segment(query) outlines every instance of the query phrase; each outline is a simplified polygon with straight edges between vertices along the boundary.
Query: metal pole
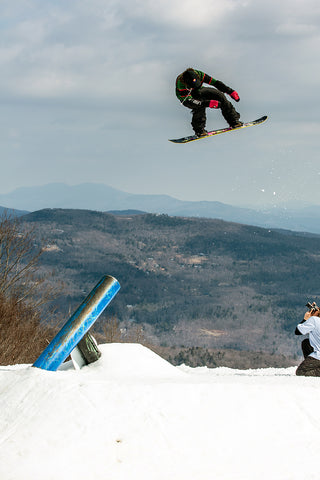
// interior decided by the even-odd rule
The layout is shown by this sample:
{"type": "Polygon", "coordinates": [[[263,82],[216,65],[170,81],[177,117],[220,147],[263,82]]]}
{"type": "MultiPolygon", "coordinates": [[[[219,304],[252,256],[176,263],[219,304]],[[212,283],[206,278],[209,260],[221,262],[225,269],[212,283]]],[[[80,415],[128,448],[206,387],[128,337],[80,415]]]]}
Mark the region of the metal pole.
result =
{"type": "Polygon", "coordinates": [[[118,292],[120,288],[120,284],[114,277],[105,275],[99,282],[70,318],[35,362],[32,366],[51,371],[56,371],[87,332],[106,307],[118,292]]]}

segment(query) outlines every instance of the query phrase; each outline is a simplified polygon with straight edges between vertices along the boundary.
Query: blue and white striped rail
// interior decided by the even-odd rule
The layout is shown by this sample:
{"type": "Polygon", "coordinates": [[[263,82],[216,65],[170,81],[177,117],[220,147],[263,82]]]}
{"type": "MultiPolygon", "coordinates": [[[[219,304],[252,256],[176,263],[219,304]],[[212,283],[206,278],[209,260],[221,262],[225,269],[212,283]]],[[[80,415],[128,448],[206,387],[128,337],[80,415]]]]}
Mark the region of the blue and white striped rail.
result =
{"type": "Polygon", "coordinates": [[[38,358],[32,366],[51,371],[56,371],[91,327],[100,315],[118,292],[120,288],[120,284],[114,277],[105,275],[99,282],[66,323],[38,358]]]}

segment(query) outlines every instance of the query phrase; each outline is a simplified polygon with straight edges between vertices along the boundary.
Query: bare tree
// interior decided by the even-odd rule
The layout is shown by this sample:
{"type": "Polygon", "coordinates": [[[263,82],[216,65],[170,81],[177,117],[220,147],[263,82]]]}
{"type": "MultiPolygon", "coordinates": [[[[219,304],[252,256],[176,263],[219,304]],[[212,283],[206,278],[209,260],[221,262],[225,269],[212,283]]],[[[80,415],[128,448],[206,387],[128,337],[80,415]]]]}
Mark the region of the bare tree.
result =
{"type": "Polygon", "coordinates": [[[108,343],[117,343],[122,342],[123,336],[122,332],[121,331],[118,318],[115,316],[111,316],[113,317],[108,318],[106,322],[104,323],[103,328],[104,335],[105,337],[105,341],[108,343]]]}
{"type": "Polygon", "coordinates": [[[138,343],[145,344],[146,342],[144,334],[142,325],[135,325],[129,329],[120,327],[120,323],[116,315],[108,318],[105,322],[103,326],[103,330],[104,336],[103,340],[109,343],[138,343]]]}
{"type": "Polygon", "coordinates": [[[46,278],[40,276],[39,260],[43,252],[41,246],[37,246],[35,233],[33,227],[27,227],[17,218],[5,212],[0,218],[0,364],[23,362],[31,362],[36,359],[43,349],[50,329],[47,324],[41,322],[42,307],[57,295],[59,288],[46,283],[46,278]]]}
{"type": "Polygon", "coordinates": [[[34,233],[32,230],[26,231],[21,230],[22,227],[20,221],[12,216],[10,216],[5,212],[0,219],[0,294],[4,295],[17,296],[17,302],[22,301],[35,288],[33,280],[34,275],[39,258],[41,254],[41,250],[33,254],[34,248],[34,233]]]}

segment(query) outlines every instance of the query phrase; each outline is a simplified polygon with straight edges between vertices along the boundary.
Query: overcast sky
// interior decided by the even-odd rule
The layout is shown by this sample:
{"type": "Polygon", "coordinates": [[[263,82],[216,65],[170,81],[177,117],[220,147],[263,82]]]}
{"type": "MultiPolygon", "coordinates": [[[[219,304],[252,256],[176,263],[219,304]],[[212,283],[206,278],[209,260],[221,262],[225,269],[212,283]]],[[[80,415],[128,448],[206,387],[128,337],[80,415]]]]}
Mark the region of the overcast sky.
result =
{"type": "MultiPolygon", "coordinates": [[[[319,157],[320,123],[319,51],[320,47],[320,1],[313,0],[129,0],[1,0],[0,5],[1,42],[0,47],[0,132],[1,158],[0,193],[7,193],[18,187],[60,182],[72,185],[85,182],[103,183],[127,192],[168,194],[183,200],[215,200],[239,206],[281,205],[288,202],[320,204],[320,161],[319,157]],[[270,118],[262,125],[183,145],[171,144],[168,139],[192,134],[190,111],[179,104],[174,91],[176,76],[189,66],[202,70],[237,90],[241,99],[236,106],[244,122],[267,114],[270,118]]],[[[220,111],[208,110],[207,129],[219,128],[226,125],[220,111]]]]}

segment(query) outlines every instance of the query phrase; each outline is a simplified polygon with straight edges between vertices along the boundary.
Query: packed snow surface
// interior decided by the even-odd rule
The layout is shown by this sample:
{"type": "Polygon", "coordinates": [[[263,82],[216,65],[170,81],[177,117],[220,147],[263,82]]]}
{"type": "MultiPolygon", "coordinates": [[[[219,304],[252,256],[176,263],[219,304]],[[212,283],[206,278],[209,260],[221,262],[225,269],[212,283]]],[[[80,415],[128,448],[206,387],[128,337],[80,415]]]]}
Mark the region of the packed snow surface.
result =
{"type": "Polygon", "coordinates": [[[74,370],[69,363],[57,372],[47,372],[28,365],[19,365],[0,368],[0,480],[6,480],[210,480],[283,480],[320,479],[320,378],[295,377],[295,368],[246,370],[175,367],[141,345],[133,344],[109,344],[100,346],[103,355],[99,361],[80,370],[74,370]]]}

